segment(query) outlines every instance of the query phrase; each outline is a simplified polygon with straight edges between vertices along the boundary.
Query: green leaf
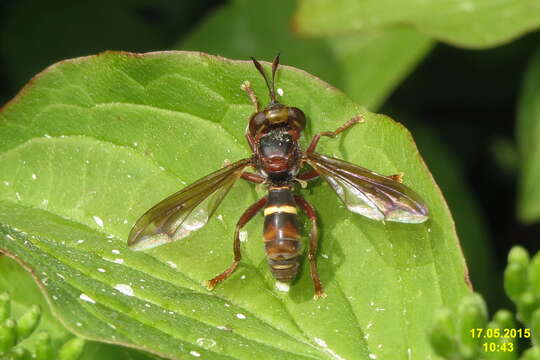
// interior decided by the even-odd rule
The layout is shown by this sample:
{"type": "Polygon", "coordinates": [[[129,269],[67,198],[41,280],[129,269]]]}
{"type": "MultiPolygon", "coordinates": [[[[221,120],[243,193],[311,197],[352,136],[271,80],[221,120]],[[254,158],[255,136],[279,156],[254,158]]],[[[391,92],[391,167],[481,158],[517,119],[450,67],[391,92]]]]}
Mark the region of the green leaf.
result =
{"type": "Polygon", "coordinates": [[[521,172],[520,181],[518,189],[518,217],[525,223],[531,223],[540,220],[540,190],[537,181],[540,176],[540,51],[537,51],[530,63],[525,75],[518,106],[517,142],[520,154],[520,164],[521,172]]]}
{"type": "Polygon", "coordinates": [[[289,28],[289,23],[296,5],[293,1],[287,0],[266,1],[262,0],[236,0],[220,8],[211,15],[191,34],[180,42],[175,48],[215,53],[232,58],[245,58],[253,56],[259,59],[272,60],[279,51],[282,55],[282,60],[287,64],[304,69],[343,90],[357,102],[371,109],[376,109],[431,49],[433,42],[426,36],[410,29],[392,29],[369,34],[358,34],[327,39],[303,39],[293,36],[289,28]]]}
{"type": "Polygon", "coordinates": [[[44,2],[37,0],[26,0],[14,3],[5,9],[1,48],[3,61],[14,91],[25,83],[34,74],[49,64],[64,58],[110,49],[120,48],[133,51],[141,51],[165,45],[160,40],[159,27],[153,26],[140,14],[145,0],[121,2],[72,2],[68,0],[60,0],[44,2]]]}
{"type": "Polygon", "coordinates": [[[199,53],[165,52],[146,54],[110,53],[62,62],[43,72],[3,109],[0,136],[0,248],[32,267],[56,314],[71,331],[84,337],[135,347],[176,359],[199,355],[208,359],[297,359],[379,358],[426,358],[433,354],[424,334],[435,310],[443,304],[456,312],[460,298],[470,293],[464,278],[466,270],[448,208],[406,129],[387,117],[369,113],[330,86],[304,72],[283,66],[277,76],[283,102],[303,109],[310,119],[302,145],[316,132],[333,129],[360,112],[367,119],[336,140],[322,139],[319,150],[385,174],[405,172],[405,183],[421,194],[430,208],[430,221],[420,225],[376,222],[348,212],[328,186],[319,181],[303,192],[316,208],[320,219],[319,271],[328,299],[312,301],[313,291],[307,262],[289,293],[278,291],[268,269],[261,240],[262,216],[258,216],[247,225],[241,267],[212,293],[199,284],[225,269],[232,260],[232,237],[235,223],[245,208],[265,194],[264,190],[239,181],[208,224],[189,238],[144,252],[129,251],[125,242],[132,223],[148,208],[174,191],[229,162],[250,156],[243,132],[253,107],[239,85],[248,79],[265,105],[268,99],[264,83],[250,62],[232,61],[199,53]]]}
{"type": "Polygon", "coordinates": [[[2,37],[0,42],[2,70],[2,89],[9,87],[9,94],[15,93],[17,89],[26,83],[30,77],[50,64],[65,58],[95,53],[110,49],[120,49],[137,52],[150,51],[157,48],[164,48],[170,45],[178,35],[187,31],[203,16],[207,9],[215,5],[215,0],[181,1],[159,0],[97,1],[82,1],[60,0],[49,1],[35,0],[14,1],[2,9],[2,37]]]}
{"type": "MultiPolygon", "coordinates": [[[[435,179],[443,191],[447,202],[453,214],[464,255],[467,260],[470,277],[476,291],[491,299],[499,299],[503,296],[502,289],[493,285],[493,274],[496,270],[493,261],[494,256],[493,249],[488,245],[487,225],[473,190],[469,187],[465,178],[463,166],[459,161],[455,153],[444,145],[438,133],[431,128],[421,125],[415,117],[405,120],[414,135],[415,140],[435,179]]],[[[394,108],[393,112],[398,113],[394,108]]]]}
{"type": "Polygon", "coordinates": [[[471,48],[484,48],[498,45],[508,41],[540,26],[540,4],[535,0],[505,0],[496,2],[489,0],[432,1],[412,0],[403,1],[383,0],[336,0],[300,0],[294,26],[303,35],[323,36],[362,31],[368,32],[396,26],[410,26],[438,40],[457,46],[471,48]]]}

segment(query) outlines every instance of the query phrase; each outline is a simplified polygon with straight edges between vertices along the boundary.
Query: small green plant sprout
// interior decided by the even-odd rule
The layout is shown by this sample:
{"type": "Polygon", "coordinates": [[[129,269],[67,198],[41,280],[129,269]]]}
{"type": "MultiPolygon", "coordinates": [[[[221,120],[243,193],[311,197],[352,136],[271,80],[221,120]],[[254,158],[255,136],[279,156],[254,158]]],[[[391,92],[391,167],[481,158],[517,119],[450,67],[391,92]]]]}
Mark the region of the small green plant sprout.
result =
{"type": "Polygon", "coordinates": [[[459,306],[457,316],[448,308],[442,308],[436,314],[433,325],[428,334],[429,340],[436,354],[447,360],[540,360],[540,251],[531,259],[527,251],[519,246],[515,246],[509,253],[507,266],[504,273],[504,286],[506,294],[515,304],[517,311],[515,317],[509,310],[499,310],[488,323],[486,304],[480,294],[475,294],[464,298],[459,306]],[[518,342],[523,343],[530,342],[531,346],[519,355],[518,342]],[[515,319],[519,320],[524,326],[517,326],[515,319]]]}
{"type": "Polygon", "coordinates": [[[483,356],[491,352],[484,351],[484,344],[487,338],[499,348],[515,348],[514,338],[505,338],[498,336],[494,336],[498,329],[515,327],[512,314],[504,310],[497,312],[491,321],[488,321],[486,304],[480,294],[472,294],[462,300],[458,309],[457,316],[447,308],[443,308],[436,313],[433,325],[429,332],[429,339],[436,353],[444,359],[453,360],[504,359],[515,359],[515,357],[495,357],[483,356]]]}
{"type": "Polygon", "coordinates": [[[486,305],[481,295],[475,293],[463,299],[459,306],[457,316],[447,308],[440,309],[436,314],[433,325],[428,334],[430,342],[437,355],[447,360],[506,360],[517,359],[516,352],[516,342],[517,336],[504,336],[504,329],[517,329],[512,313],[506,310],[500,310],[493,316],[492,320],[488,321],[486,305]]]}
{"type": "Polygon", "coordinates": [[[51,344],[51,337],[45,330],[32,337],[34,348],[32,351],[23,346],[23,342],[32,336],[39,324],[41,317],[41,310],[39,306],[35,305],[33,306],[17,320],[11,317],[11,303],[9,293],[2,293],[0,296],[0,359],[5,360],[76,360],[80,358],[84,349],[85,341],[80,338],[73,338],[69,340],[57,349],[51,344]]]}

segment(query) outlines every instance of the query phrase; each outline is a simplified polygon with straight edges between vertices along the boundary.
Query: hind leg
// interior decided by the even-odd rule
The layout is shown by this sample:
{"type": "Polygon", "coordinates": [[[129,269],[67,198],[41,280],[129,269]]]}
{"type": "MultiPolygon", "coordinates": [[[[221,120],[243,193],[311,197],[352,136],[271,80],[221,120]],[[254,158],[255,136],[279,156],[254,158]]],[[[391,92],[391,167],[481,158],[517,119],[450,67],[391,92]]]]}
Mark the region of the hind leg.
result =
{"type": "Polygon", "coordinates": [[[207,287],[209,290],[213,290],[216,285],[230,276],[234,271],[237,267],[241,258],[240,243],[239,232],[254,216],[259,211],[266,205],[267,200],[266,196],[249,207],[244,213],[239,220],[236,226],[234,237],[233,247],[234,259],[232,264],[223,272],[212,279],[204,282],[203,285],[207,287]]]}
{"type": "Polygon", "coordinates": [[[310,265],[311,275],[315,291],[314,300],[326,297],[326,295],[322,289],[320,279],[317,268],[316,259],[316,255],[318,244],[318,238],[317,217],[314,209],[310,203],[302,197],[298,195],[295,195],[295,200],[311,221],[312,224],[310,245],[308,253],[308,258],[310,265]]]}

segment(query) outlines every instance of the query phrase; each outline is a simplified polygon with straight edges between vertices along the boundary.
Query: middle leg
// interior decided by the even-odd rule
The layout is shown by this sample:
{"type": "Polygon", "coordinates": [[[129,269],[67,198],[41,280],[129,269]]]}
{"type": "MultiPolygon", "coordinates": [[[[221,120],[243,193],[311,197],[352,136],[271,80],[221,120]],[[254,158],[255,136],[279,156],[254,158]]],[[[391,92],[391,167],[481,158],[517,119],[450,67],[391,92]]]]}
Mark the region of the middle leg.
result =
{"type": "Polygon", "coordinates": [[[305,181],[310,181],[315,179],[319,177],[320,174],[316,171],[317,170],[312,169],[298,175],[297,176],[296,178],[305,181]]]}
{"type": "Polygon", "coordinates": [[[237,267],[241,259],[240,242],[239,232],[254,216],[258,212],[266,205],[267,201],[267,197],[264,197],[249,207],[243,214],[239,220],[236,226],[234,237],[233,247],[234,257],[233,263],[223,272],[212,279],[204,282],[203,285],[207,287],[209,290],[213,290],[216,285],[230,276],[234,271],[237,267]]]}
{"type": "Polygon", "coordinates": [[[295,195],[295,200],[311,221],[312,224],[310,245],[308,253],[308,259],[310,263],[310,267],[312,280],[314,285],[315,293],[314,298],[315,300],[326,297],[326,295],[322,289],[320,279],[317,268],[316,260],[316,256],[318,244],[318,238],[317,217],[314,209],[310,203],[302,197],[298,195],[295,195]]]}
{"type": "Polygon", "coordinates": [[[259,184],[264,183],[266,179],[259,175],[251,172],[244,171],[241,175],[241,178],[252,183],[259,184]]]}

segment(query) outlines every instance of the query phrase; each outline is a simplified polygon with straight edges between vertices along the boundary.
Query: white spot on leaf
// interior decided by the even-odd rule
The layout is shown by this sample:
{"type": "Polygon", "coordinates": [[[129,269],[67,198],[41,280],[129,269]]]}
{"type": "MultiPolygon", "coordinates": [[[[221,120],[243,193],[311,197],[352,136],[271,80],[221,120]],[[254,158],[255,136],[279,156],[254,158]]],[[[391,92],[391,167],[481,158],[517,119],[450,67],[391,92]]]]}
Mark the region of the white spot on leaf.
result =
{"type": "Polygon", "coordinates": [[[277,289],[278,290],[284,292],[289,292],[290,288],[289,284],[284,282],[276,281],[275,285],[277,289]]]}
{"type": "Polygon", "coordinates": [[[91,298],[87,295],[83,293],[81,294],[80,294],[79,298],[84,301],[94,304],[97,302],[91,298]]]}
{"type": "Polygon", "coordinates": [[[204,348],[210,348],[216,345],[216,341],[212,339],[204,338],[198,338],[196,341],[197,345],[198,345],[204,348]]]}
{"type": "Polygon", "coordinates": [[[118,284],[114,286],[114,288],[123,294],[129,296],[134,296],[134,292],[130,285],[124,284],[118,284]]]}
{"type": "Polygon", "coordinates": [[[98,226],[103,227],[104,225],[104,223],[102,219],[98,216],[93,216],[93,220],[95,221],[98,226]]]}
{"type": "Polygon", "coordinates": [[[326,342],[322,339],[318,338],[314,338],[314,341],[320,346],[324,349],[324,351],[328,353],[332,358],[332,359],[339,360],[345,360],[345,359],[333,351],[332,349],[328,348],[328,346],[326,342]]]}
{"type": "Polygon", "coordinates": [[[328,347],[326,342],[322,339],[318,338],[314,338],[315,342],[320,346],[326,348],[328,347]]]}
{"type": "Polygon", "coordinates": [[[241,242],[247,242],[248,240],[248,236],[247,231],[240,231],[239,234],[239,238],[241,242]]]}

